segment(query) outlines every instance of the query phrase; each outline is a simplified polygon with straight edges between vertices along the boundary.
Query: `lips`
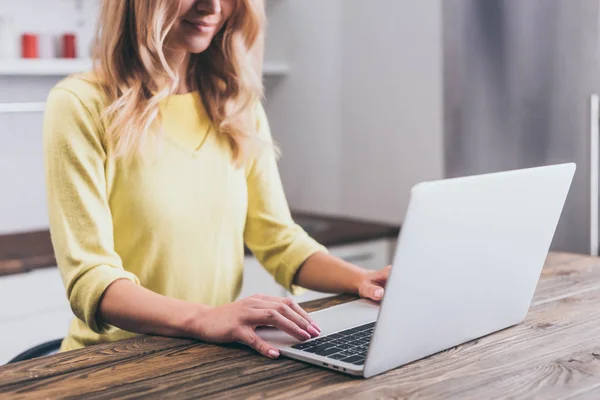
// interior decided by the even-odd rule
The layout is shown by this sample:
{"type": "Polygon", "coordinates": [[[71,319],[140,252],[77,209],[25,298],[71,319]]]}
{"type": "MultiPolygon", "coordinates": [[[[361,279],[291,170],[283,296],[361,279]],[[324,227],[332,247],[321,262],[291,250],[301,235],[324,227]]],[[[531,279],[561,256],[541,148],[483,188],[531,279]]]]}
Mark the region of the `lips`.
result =
{"type": "Polygon", "coordinates": [[[211,22],[205,21],[197,21],[183,20],[183,22],[184,22],[190,26],[200,31],[209,31],[215,29],[218,25],[219,24],[211,22]]]}

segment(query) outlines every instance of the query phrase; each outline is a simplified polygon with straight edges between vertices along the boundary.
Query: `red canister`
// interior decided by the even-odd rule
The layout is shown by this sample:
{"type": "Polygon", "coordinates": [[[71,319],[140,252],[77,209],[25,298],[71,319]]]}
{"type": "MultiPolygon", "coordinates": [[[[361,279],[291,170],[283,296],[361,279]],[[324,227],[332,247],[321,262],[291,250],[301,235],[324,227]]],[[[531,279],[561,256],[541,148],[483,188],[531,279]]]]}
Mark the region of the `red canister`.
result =
{"type": "Polygon", "coordinates": [[[62,54],[63,58],[76,58],[76,38],[75,34],[69,34],[71,33],[67,34],[64,34],[62,38],[62,50],[63,48],[62,54]]]}
{"type": "Polygon", "coordinates": [[[28,33],[24,33],[21,38],[22,52],[22,58],[26,58],[30,59],[39,57],[38,36],[34,34],[28,33]]]}

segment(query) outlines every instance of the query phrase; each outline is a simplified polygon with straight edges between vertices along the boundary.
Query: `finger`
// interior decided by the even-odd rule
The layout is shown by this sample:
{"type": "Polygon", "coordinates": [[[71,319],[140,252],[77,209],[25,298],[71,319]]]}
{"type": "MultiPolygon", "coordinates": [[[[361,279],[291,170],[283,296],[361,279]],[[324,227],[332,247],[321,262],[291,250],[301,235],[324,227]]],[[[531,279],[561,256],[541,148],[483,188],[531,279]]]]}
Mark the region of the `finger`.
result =
{"type": "Polygon", "coordinates": [[[388,277],[392,267],[393,266],[389,265],[378,271],[377,272],[377,276],[382,277],[388,277]]]}
{"type": "Polygon", "coordinates": [[[249,318],[249,322],[256,326],[262,325],[273,326],[287,333],[293,337],[303,341],[311,338],[310,334],[293,322],[283,316],[276,310],[271,308],[272,309],[255,309],[250,312],[248,316],[249,318]]]}
{"type": "Polygon", "coordinates": [[[284,302],[278,302],[268,301],[264,300],[262,304],[256,308],[272,309],[276,310],[284,317],[288,319],[294,323],[299,327],[309,334],[310,337],[315,337],[319,335],[319,333],[310,322],[301,315],[294,310],[284,302]]]}
{"type": "Polygon", "coordinates": [[[305,310],[300,307],[296,302],[289,298],[276,297],[274,296],[260,295],[264,300],[281,303],[285,304],[306,320],[319,332],[321,332],[321,329],[305,310]]]}
{"type": "Polygon", "coordinates": [[[386,282],[389,276],[391,269],[391,265],[389,265],[384,268],[375,272],[376,273],[372,276],[371,280],[378,282],[386,282]]]}
{"type": "Polygon", "coordinates": [[[248,328],[242,332],[241,336],[239,339],[239,341],[246,344],[255,350],[262,355],[266,357],[274,359],[278,358],[280,354],[278,350],[271,346],[256,334],[254,330],[248,328]]]}
{"type": "Polygon", "coordinates": [[[362,296],[372,300],[379,301],[383,298],[384,293],[384,289],[380,286],[372,284],[367,284],[362,291],[362,296]]]}
{"type": "Polygon", "coordinates": [[[286,304],[293,310],[304,318],[320,333],[322,330],[310,315],[296,302],[291,299],[288,298],[286,304]]]}

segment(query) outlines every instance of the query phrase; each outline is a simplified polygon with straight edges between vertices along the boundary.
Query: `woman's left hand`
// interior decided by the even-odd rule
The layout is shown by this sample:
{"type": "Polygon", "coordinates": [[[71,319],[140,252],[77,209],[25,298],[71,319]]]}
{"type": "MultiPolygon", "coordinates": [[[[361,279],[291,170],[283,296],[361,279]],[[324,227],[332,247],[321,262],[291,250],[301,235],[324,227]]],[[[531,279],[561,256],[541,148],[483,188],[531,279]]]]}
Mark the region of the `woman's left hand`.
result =
{"type": "Polygon", "coordinates": [[[359,282],[357,286],[359,297],[367,298],[375,301],[379,301],[383,298],[384,290],[391,269],[391,265],[388,266],[378,271],[370,271],[365,274],[359,282]]]}

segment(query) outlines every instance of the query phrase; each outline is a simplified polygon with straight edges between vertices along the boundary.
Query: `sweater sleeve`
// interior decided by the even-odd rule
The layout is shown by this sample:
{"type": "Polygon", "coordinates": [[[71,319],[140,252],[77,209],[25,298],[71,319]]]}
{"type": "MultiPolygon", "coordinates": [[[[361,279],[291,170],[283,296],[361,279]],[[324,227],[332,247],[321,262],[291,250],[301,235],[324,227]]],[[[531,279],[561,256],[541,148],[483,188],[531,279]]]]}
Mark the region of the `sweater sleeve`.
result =
{"type": "Polygon", "coordinates": [[[112,220],[107,197],[107,181],[104,168],[107,155],[101,139],[101,128],[98,112],[94,113],[75,93],[67,89],[56,87],[49,93],[44,118],[44,131],[43,135],[46,188],[51,236],[57,261],[71,307],[75,315],[84,322],[96,333],[107,333],[115,327],[96,322],[96,312],[99,301],[106,288],[114,281],[123,278],[139,284],[138,278],[124,269],[120,258],[114,249],[112,220]]]}
{"type": "Polygon", "coordinates": [[[307,258],[319,251],[327,252],[326,248],[315,241],[299,226],[293,221],[284,192],[278,169],[275,150],[271,144],[272,138],[265,111],[261,105],[258,109],[259,137],[268,143],[250,164],[247,175],[248,191],[248,209],[246,225],[244,236],[245,243],[263,266],[275,279],[278,283],[294,294],[301,292],[301,288],[293,284],[293,279],[297,271],[307,258]]]}

